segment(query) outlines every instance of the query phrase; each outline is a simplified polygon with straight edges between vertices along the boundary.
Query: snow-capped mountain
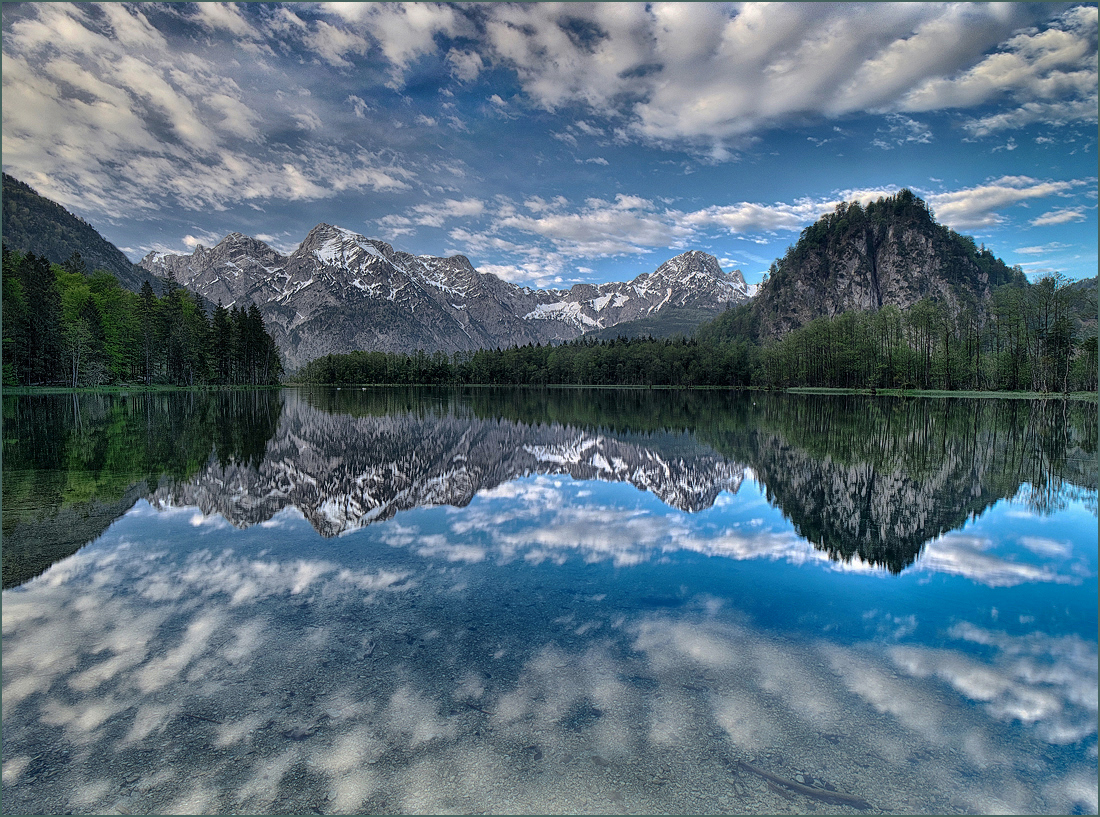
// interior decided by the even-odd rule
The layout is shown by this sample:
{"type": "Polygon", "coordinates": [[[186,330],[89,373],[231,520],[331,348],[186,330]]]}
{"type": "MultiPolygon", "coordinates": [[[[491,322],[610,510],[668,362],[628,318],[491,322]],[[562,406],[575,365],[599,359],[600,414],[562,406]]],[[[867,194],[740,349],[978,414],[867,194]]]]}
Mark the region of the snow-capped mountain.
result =
{"type": "Polygon", "coordinates": [[[750,297],[740,271],[723,272],[714,256],[691,250],[628,282],[574,285],[570,290],[536,290],[507,282],[489,273],[479,273],[465,257],[414,256],[348,230],[323,223],[314,228],[294,252],[285,256],[258,240],[233,232],[210,250],[199,245],[191,255],[149,253],[140,265],[155,274],[172,277],[180,284],[225,307],[257,304],[290,369],[321,355],[356,350],[411,351],[418,349],[452,351],[571,339],[583,333],[650,316],[665,308],[686,306],[716,312],[750,297]]]}

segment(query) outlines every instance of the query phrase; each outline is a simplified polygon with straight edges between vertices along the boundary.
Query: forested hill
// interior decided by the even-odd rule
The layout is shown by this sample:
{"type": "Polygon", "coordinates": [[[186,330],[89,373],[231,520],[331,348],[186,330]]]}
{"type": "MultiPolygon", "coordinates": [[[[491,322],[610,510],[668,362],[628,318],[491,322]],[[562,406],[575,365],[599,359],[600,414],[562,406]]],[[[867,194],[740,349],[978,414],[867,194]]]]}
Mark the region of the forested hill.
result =
{"type": "Polygon", "coordinates": [[[1015,280],[1022,284],[1025,278],[968,236],[961,235],[936,222],[926,203],[905,188],[897,194],[862,206],[859,202],[844,203],[803,231],[797,243],[772,265],[752,307],[761,339],[778,338],[818,318],[833,317],[847,311],[876,310],[889,305],[905,310],[926,299],[939,304],[954,316],[968,309],[982,315],[996,287],[1015,280]]]}
{"type": "Polygon", "coordinates": [[[226,309],[219,304],[209,317],[202,299],[169,280],[165,282],[165,296],[158,298],[147,281],[138,294],[123,288],[111,273],[101,270],[89,273],[78,254],[62,264],[52,264],[44,257],[10,250],[2,245],[3,386],[12,386],[187,385],[267,385],[277,383],[283,374],[278,349],[255,306],[226,309]]]}
{"type": "Polygon", "coordinates": [[[3,241],[9,250],[32,253],[58,264],[66,262],[76,253],[80,254],[88,270],[106,270],[117,278],[123,287],[134,292],[139,292],[144,281],[148,280],[156,293],[163,293],[163,283],[155,276],[134,264],[116,247],[101,236],[93,227],[58,204],[40,195],[26,184],[4,173],[2,189],[3,201],[3,241]]]}

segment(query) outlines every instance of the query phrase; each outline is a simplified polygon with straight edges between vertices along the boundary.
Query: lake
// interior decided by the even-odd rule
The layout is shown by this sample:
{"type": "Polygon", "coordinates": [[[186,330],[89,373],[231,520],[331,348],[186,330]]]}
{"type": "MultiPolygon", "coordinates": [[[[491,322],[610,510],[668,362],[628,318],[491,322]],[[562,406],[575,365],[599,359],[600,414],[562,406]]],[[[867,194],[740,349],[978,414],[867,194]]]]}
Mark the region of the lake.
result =
{"type": "Polygon", "coordinates": [[[3,402],[3,813],[1097,813],[1097,405],[1083,402],[825,396],[652,390],[306,389],[260,392],[7,396],[3,402]]]}

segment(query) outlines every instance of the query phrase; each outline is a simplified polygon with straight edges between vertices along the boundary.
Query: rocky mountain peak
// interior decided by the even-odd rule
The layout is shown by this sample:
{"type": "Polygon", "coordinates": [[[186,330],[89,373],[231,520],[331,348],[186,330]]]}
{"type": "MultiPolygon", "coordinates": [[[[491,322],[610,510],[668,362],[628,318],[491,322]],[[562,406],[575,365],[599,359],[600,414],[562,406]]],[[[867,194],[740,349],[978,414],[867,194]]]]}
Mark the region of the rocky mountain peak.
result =
{"type": "Polygon", "coordinates": [[[216,303],[257,303],[290,369],[321,355],[359,350],[412,351],[417,349],[451,351],[569,340],[587,332],[654,315],[665,308],[686,306],[717,313],[723,305],[748,298],[742,277],[723,274],[716,257],[700,251],[688,251],[628,283],[578,284],[568,290],[532,290],[477,271],[466,256],[441,257],[412,255],[342,227],[323,222],[313,228],[295,251],[285,257],[258,240],[233,232],[211,250],[199,247],[190,255],[151,254],[141,263],[146,269],[169,275],[216,303]]]}
{"type": "Polygon", "coordinates": [[[369,239],[348,229],[322,222],[311,230],[294,255],[299,256],[312,256],[325,267],[341,267],[347,269],[355,269],[370,263],[373,258],[389,261],[392,265],[393,250],[391,246],[383,242],[369,239]]]}
{"type": "Polygon", "coordinates": [[[245,258],[259,259],[283,258],[282,254],[278,252],[262,241],[238,232],[231,232],[209,251],[223,257],[236,259],[245,258]]]}
{"type": "Polygon", "coordinates": [[[674,304],[683,305],[690,302],[703,305],[709,302],[716,304],[743,300],[748,297],[746,285],[740,271],[736,270],[728,274],[724,273],[716,257],[703,251],[689,250],[663,263],[653,272],[638,276],[632,283],[640,293],[665,291],[674,304]]]}
{"type": "Polygon", "coordinates": [[[762,336],[777,338],[818,318],[855,310],[876,310],[891,304],[903,310],[926,298],[944,305],[955,314],[968,302],[980,307],[990,299],[992,287],[1012,280],[1013,270],[983,248],[979,250],[971,237],[963,236],[935,222],[926,204],[906,188],[896,194],[862,206],[859,202],[844,203],[803,231],[798,241],[772,268],[753,304],[762,336]]]}

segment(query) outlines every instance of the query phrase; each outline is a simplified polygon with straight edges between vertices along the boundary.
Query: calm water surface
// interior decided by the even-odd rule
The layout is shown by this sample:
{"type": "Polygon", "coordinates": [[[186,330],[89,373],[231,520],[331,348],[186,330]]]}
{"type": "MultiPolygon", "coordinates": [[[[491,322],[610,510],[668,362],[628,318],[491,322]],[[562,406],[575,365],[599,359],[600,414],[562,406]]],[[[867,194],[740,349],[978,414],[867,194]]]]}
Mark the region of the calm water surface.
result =
{"type": "Polygon", "coordinates": [[[3,812],[7,813],[500,813],[1096,813],[1097,809],[1097,404],[757,395],[654,391],[373,390],[3,398],[3,812]]]}

